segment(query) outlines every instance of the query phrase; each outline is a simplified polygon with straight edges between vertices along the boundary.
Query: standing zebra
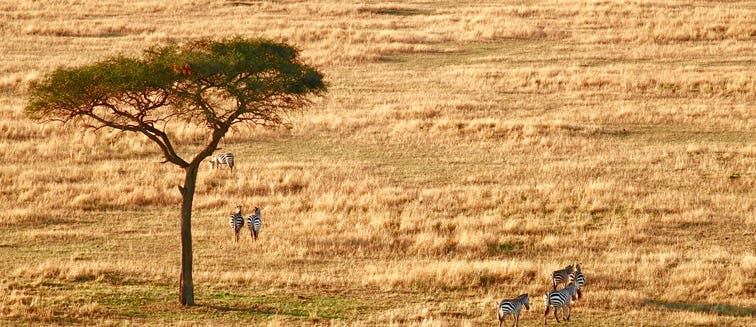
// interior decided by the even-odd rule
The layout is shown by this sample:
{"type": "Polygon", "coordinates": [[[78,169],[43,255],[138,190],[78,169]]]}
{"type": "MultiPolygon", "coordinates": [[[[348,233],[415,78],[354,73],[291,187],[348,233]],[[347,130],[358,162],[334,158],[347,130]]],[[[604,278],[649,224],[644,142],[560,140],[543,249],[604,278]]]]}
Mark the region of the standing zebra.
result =
{"type": "Polygon", "coordinates": [[[234,157],[232,153],[227,153],[223,154],[219,154],[215,156],[211,157],[210,161],[209,161],[211,169],[212,168],[220,168],[221,165],[226,165],[230,168],[229,169],[233,170],[234,164],[234,157]]]}
{"type": "MultiPolygon", "coordinates": [[[[544,302],[546,309],[544,313],[544,325],[547,325],[547,316],[550,310],[550,307],[554,307],[554,315],[557,322],[560,322],[557,313],[560,307],[565,307],[568,311],[566,320],[570,320],[571,310],[570,300],[575,301],[580,297],[576,295],[576,287],[574,283],[570,283],[568,286],[561,290],[557,291],[549,291],[544,297],[544,302]]],[[[561,314],[564,320],[564,308],[561,314]]]]}
{"type": "Polygon", "coordinates": [[[569,277],[569,282],[571,283],[575,283],[577,292],[578,294],[578,298],[582,298],[583,296],[581,291],[583,286],[585,283],[585,278],[581,271],[581,264],[579,263],[575,265],[575,270],[569,277]]]}
{"type": "Polygon", "coordinates": [[[519,324],[519,317],[522,306],[524,305],[527,310],[529,310],[529,298],[528,294],[523,294],[514,299],[502,300],[497,306],[497,313],[499,321],[499,327],[501,327],[506,315],[511,314],[514,320],[513,327],[518,326],[519,324]]]}
{"type": "Polygon", "coordinates": [[[234,233],[234,238],[235,242],[238,242],[239,234],[244,224],[243,214],[241,213],[242,209],[241,205],[237,205],[234,214],[230,215],[229,221],[229,225],[234,233]]]}
{"type": "Polygon", "coordinates": [[[555,271],[551,274],[551,278],[552,282],[553,290],[556,290],[558,285],[562,283],[567,283],[569,279],[570,274],[573,272],[573,265],[568,265],[563,269],[555,271]]]}
{"type": "Polygon", "coordinates": [[[261,210],[259,207],[255,207],[255,213],[247,218],[247,223],[251,233],[251,235],[254,239],[256,241],[258,237],[260,230],[262,222],[261,219],[261,210]]]}

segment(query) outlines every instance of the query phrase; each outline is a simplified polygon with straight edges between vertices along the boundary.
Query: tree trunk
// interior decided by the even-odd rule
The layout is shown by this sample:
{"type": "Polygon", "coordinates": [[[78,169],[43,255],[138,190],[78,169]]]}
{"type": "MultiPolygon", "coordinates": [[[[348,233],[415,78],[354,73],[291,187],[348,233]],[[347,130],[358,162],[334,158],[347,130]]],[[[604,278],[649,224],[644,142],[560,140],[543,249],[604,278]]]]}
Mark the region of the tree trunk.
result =
{"type": "Polygon", "coordinates": [[[181,210],[181,268],[179,288],[179,301],[184,306],[194,306],[194,300],[192,270],[192,262],[193,258],[192,249],[191,222],[192,205],[199,165],[199,163],[193,163],[185,168],[186,173],[185,180],[183,187],[179,187],[183,200],[181,210]]]}

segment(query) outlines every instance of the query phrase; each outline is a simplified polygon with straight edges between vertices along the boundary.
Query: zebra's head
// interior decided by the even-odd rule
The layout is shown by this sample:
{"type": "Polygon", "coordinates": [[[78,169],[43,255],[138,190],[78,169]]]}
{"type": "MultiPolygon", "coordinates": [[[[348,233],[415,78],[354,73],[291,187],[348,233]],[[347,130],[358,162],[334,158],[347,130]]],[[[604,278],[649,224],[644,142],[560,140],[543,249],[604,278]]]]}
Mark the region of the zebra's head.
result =
{"type": "Polygon", "coordinates": [[[575,263],[575,271],[580,272],[581,272],[581,263],[575,263]]]}
{"type": "Polygon", "coordinates": [[[564,270],[565,270],[571,273],[572,272],[574,271],[573,266],[574,268],[574,263],[573,265],[569,265],[564,268],[564,270]]]}
{"type": "Polygon", "coordinates": [[[235,213],[237,214],[241,214],[242,208],[242,206],[241,205],[237,205],[235,208],[235,213]]]}
{"type": "Polygon", "coordinates": [[[529,300],[529,296],[526,292],[526,294],[521,295],[522,300],[522,304],[525,306],[526,310],[528,310],[530,309],[529,300]]]}

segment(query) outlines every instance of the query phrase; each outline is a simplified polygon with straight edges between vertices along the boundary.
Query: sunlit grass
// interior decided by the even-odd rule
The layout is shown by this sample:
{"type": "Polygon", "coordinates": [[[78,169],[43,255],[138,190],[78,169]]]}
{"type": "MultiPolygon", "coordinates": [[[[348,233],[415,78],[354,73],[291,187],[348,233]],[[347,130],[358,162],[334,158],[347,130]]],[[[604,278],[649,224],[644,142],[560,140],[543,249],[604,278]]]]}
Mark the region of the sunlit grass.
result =
{"type": "MultiPolygon", "coordinates": [[[[756,155],[755,6],[752,2],[635,2],[629,1],[429,2],[365,4],[337,1],[178,1],[167,4],[150,0],[131,2],[2,2],[0,88],[0,267],[0,324],[101,325],[144,324],[212,324],[480,325],[496,323],[495,301],[530,292],[532,309],[521,317],[522,325],[540,324],[550,271],[581,261],[587,280],[584,299],[575,306],[570,325],[749,325],[755,306],[756,155]],[[235,129],[220,146],[238,157],[235,171],[201,169],[193,217],[194,267],[197,308],[180,308],[178,300],[180,171],[162,163],[157,149],[145,138],[106,131],[84,132],[72,125],[38,124],[22,116],[28,85],[55,67],[90,63],[115,54],[134,55],[155,43],[239,35],[268,37],[295,44],[306,60],[324,71],[331,91],[308,111],[290,116],[293,130],[235,129]],[[226,219],[236,204],[264,207],[261,240],[253,242],[246,229],[239,243],[233,243],[226,219]]],[[[186,153],[202,135],[192,126],[172,129],[186,153]]]]}

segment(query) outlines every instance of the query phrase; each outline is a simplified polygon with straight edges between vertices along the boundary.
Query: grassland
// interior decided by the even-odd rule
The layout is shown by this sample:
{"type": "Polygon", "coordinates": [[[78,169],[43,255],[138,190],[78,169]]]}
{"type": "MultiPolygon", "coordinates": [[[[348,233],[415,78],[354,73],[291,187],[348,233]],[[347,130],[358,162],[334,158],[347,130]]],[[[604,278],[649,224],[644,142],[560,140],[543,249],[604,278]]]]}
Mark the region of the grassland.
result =
{"type": "MultiPolygon", "coordinates": [[[[748,326],[756,320],[756,3],[752,1],[429,1],[356,3],[336,1],[177,1],[169,3],[147,0],[124,3],[113,1],[0,1],[0,205],[0,325],[240,324],[427,325],[494,325],[494,302],[529,291],[533,308],[521,318],[521,325],[541,324],[548,272],[581,261],[587,278],[584,300],[578,303],[568,325],[748,326]],[[56,67],[87,64],[115,54],[136,55],[154,43],[236,35],[259,36],[290,42],[302,49],[302,55],[326,74],[331,92],[307,111],[291,117],[293,130],[236,129],[221,146],[237,155],[238,171],[201,171],[193,220],[196,308],[178,306],[180,171],[162,163],[158,149],[141,137],[29,121],[22,113],[30,83],[56,67]],[[262,241],[233,243],[225,221],[236,203],[264,206],[262,241]]],[[[200,135],[188,128],[173,132],[187,152],[200,135]]]]}

